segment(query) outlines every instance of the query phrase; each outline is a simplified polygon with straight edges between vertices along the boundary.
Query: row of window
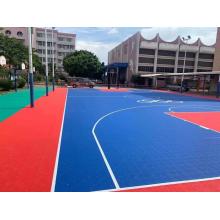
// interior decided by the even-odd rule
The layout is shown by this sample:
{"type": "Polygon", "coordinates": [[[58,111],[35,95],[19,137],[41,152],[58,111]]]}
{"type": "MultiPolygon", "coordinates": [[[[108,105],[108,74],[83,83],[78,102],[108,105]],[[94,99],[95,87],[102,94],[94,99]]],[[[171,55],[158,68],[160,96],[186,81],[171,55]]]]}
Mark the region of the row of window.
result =
{"type": "MultiPolygon", "coordinates": [[[[64,37],[66,38],[62,37],[58,37],[58,39],[57,37],[58,41],[63,41],[72,42],[73,40],[73,38],[68,38],[64,37]]],[[[37,33],[37,37],[43,37],[44,38],[45,37],[45,33],[39,32],[37,33]]],[[[52,33],[47,33],[47,37],[50,38],[52,38],[52,33]]]]}
{"type": "MultiPolygon", "coordinates": [[[[37,37],[41,37],[45,38],[45,33],[38,32],[37,35],[37,37]]],[[[51,33],[47,33],[47,38],[52,38],[52,34],[51,33]]]]}
{"type": "Polygon", "coordinates": [[[72,52],[58,52],[58,56],[63,56],[64,57],[70,54],[72,52]]]}
{"type": "MultiPolygon", "coordinates": [[[[46,49],[45,51],[45,49],[37,49],[37,53],[40,54],[45,54],[46,49]]],[[[53,50],[47,50],[47,53],[49,54],[53,54],[53,50]]],[[[56,50],[54,50],[54,53],[56,53],[56,50]]]]}
{"type": "Polygon", "coordinates": [[[67,45],[59,44],[56,46],[60,49],[64,49],[73,50],[74,48],[74,46],[72,45],[67,45]]]}
{"type": "MultiPolygon", "coordinates": [[[[52,63],[53,59],[52,61],[52,58],[48,58],[48,63],[52,63]]],[[[43,57],[41,58],[42,62],[45,62],[46,61],[45,57],[43,57]]],[[[56,59],[54,59],[55,64],[56,63],[56,59]]]]}
{"type": "MultiPolygon", "coordinates": [[[[5,35],[10,36],[12,34],[10,30],[6,30],[5,33],[5,35]]],[[[23,35],[24,34],[20,31],[18,31],[17,34],[18,37],[22,37],[23,35]]]]}
{"type": "MultiPolygon", "coordinates": [[[[59,62],[57,63],[62,64],[63,60],[61,59],[56,59],[55,57],[54,62],[54,63],[59,62]]],[[[52,58],[48,58],[48,63],[52,63],[52,58]]],[[[43,57],[41,58],[42,62],[45,62],[46,61],[45,57],[43,57]]]]}
{"type": "MultiPolygon", "coordinates": [[[[161,58],[157,59],[157,64],[164,64],[171,65],[175,65],[175,60],[173,59],[159,59],[161,58]]],[[[154,58],[139,57],[139,63],[144,63],[153,64],[154,62],[154,58]]],[[[210,62],[198,61],[198,66],[205,67],[213,67],[213,62],[210,62]]],[[[185,63],[186,66],[194,66],[195,64],[195,62],[194,61],[186,60],[185,63]]],[[[178,65],[184,65],[184,60],[178,60],[178,65]]]]}
{"type": "Polygon", "coordinates": [[[58,41],[63,41],[72,42],[74,40],[71,38],[58,37],[58,41]]]}
{"type": "MultiPolygon", "coordinates": [[[[156,72],[161,73],[174,73],[174,68],[170,67],[157,67],[156,72]]],[[[153,72],[153,68],[154,70],[153,66],[139,66],[138,69],[138,71],[149,72],[153,72]]],[[[191,68],[184,68],[184,72],[186,73],[188,72],[192,72],[195,70],[191,68]]],[[[206,72],[210,70],[202,69],[201,68],[196,70],[199,72],[206,72]]],[[[182,73],[183,72],[183,68],[178,68],[177,71],[178,73],[182,73]]]]}
{"type": "MultiPolygon", "coordinates": [[[[41,46],[45,46],[45,41],[37,41],[37,45],[41,46]]],[[[47,46],[50,47],[52,47],[52,42],[47,42],[47,46]]],[[[57,43],[53,43],[54,47],[56,44],[57,43]]]]}
{"type": "MultiPolygon", "coordinates": [[[[175,57],[176,55],[176,51],[162,50],[158,50],[158,56],[170,56],[175,57]]],[[[140,48],[139,50],[139,54],[148,55],[155,55],[155,51],[154,49],[150,49],[140,48]]],[[[186,56],[188,58],[195,58],[196,54],[192,52],[179,52],[179,57],[184,57],[186,56]]],[[[199,53],[199,58],[204,59],[214,59],[214,54],[199,53]]]]}

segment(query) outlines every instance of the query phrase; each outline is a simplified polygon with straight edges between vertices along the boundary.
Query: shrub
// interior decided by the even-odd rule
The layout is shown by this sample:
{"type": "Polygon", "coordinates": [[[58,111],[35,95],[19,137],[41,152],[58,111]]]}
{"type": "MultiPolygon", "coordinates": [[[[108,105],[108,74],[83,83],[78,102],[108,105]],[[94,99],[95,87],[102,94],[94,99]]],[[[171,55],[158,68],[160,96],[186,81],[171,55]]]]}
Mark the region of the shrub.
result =
{"type": "Polygon", "coordinates": [[[19,78],[17,84],[18,82],[18,88],[23,88],[25,86],[26,82],[26,80],[22,78],[19,78]]]}
{"type": "Polygon", "coordinates": [[[9,76],[9,70],[5,67],[0,65],[0,78],[8,78],[9,76]]]}
{"type": "Polygon", "coordinates": [[[44,81],[44,76],[38,73],[36,74],[34,74],[34,81],[35,81],[39,82],[44,81]]]}
{"type": "Polygon", "coordinates": [[[13,85],[11,80],[7,79],[0,79],[0,90],[7,91],[9,91],[12,87],[13,85]]]}

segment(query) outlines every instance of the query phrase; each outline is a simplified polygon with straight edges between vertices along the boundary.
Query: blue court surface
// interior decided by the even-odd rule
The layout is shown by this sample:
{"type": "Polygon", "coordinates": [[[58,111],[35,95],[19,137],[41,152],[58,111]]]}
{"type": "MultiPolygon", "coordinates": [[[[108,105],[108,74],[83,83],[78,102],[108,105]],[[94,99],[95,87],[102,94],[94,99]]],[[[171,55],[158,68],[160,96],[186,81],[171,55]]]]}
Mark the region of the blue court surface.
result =
{"type": "Polygon", "coordinates": [[[220,135],[219,133],[171,116],[166,113],[171,112],[203,112],[220,111],[220,102],[218,101],[187,96],[151,90],[145,90],[131,89],[127,92],[104,92],[97,89],[69,89],[67,97],[65,113],[57,170],[55,186],[55,191],[91,191],[112,190],[124,188],[156,184],[200,179],[218,177],[220,176],[220,135]]]}

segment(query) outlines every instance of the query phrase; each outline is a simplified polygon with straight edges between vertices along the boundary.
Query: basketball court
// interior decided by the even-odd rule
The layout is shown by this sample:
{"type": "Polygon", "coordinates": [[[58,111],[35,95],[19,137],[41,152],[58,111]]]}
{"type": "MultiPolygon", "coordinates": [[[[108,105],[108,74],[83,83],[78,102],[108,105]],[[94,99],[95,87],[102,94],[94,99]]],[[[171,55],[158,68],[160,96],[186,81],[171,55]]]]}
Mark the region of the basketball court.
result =
{"type": "Polygon", "coordinates": [[[220,156],[220,101],[216,98],[202,97],[184,93],[170,92],[142,89],[126,89],[121,91],[102,89],[69,89],[59,88],[49,94],[49,97],[42,97],[37,100],[35,109],[23,108],[0,123],[1,141],[0,171],[1,191],[60,191],[64,192],[91,191],[220,191],[220,166],[219,162],[220,156]]]}

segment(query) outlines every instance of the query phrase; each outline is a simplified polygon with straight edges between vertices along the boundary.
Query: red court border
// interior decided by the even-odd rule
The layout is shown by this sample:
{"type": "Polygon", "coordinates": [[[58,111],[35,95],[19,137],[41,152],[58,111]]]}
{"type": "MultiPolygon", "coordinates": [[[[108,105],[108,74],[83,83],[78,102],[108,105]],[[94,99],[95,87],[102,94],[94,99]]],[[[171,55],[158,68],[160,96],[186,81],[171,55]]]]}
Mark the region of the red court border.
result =
{"type": "Polygon", "coordinates": [[[67,89],[56,88],[55,92],[50,92],[48,97],[44,96],[37,100],[34,108],[27,107],[21,110],[11,117],[0,123],[1,143],[0,147],[0,191],[11,191],[16,192],[33,191],[31,192],[40,191],[50,191],[51,187],[56,156],[64,108],[67,91],[67,89]]]}

